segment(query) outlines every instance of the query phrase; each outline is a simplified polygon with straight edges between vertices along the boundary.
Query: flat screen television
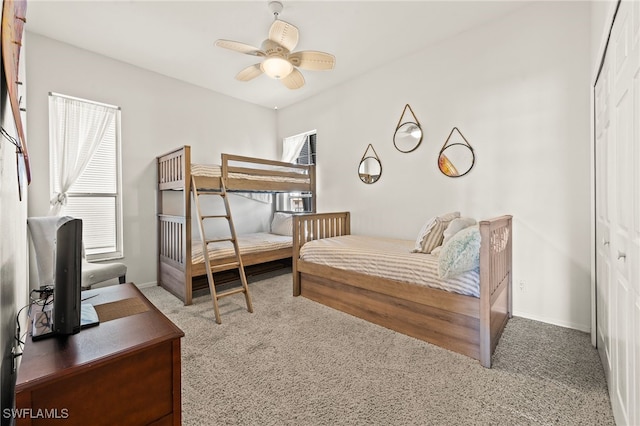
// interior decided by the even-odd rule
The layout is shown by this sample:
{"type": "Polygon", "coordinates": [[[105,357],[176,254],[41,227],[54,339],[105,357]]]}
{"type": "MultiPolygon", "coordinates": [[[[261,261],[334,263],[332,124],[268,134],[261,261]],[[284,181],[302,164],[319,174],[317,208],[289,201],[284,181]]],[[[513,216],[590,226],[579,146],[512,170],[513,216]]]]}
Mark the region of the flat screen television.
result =
{"type": "Polygon", "coordinates": [[[82,304],[81,296],[82,292],[81,282],[82,276],[82,220],[70,217],[63,217],[57,222],[58,226],[53,246],[54,266],[53,301],[42,310],[35,313],[33,320],[32,337],[35,340],[57,335],[70,335],[78,333],[82,327],[97,324],[97,315],[91,304],[82,304]]]}

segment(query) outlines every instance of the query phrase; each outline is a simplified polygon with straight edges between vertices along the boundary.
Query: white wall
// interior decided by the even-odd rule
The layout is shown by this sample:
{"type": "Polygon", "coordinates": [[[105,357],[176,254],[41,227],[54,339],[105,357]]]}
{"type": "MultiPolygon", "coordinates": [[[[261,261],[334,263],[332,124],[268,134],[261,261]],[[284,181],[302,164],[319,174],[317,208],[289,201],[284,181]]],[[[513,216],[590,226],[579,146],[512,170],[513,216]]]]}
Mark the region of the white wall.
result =
{"type": "Polygon", "coordinates": [[[590,97],[590,4],[581,2],[538,2],[505,17],[369,73],[304,102],[278,111],[278,130],[280,138],[316,127],[318,140],[318,211],[347,210],[352,211],[352,232],[413,239],[429,216],[454,210],[480,219],[508,213],[514,215],[514,314],[589,331],[590,327],[590,97]],[[476,151],[476,166],[467,176],[453,179],[443,176],[437,169],[437,154],[453,126],[459,127],[476,151]],[[404,154],[395,150],[391,139],[404,104],[409,102],[425,130],[425,140],[415,152],[404,154]],[[368,144],[372,143],[381,159],[383,168],[381,180],[372,185],[364,185],[357,176],[357,165],[368,144]]]}
{"type": "MultiPolygon", "coordinates": [[[[27,77],[29,82],[28,103],[30,146],[34,171],[32,184],[29,189],[30,201],[29,216],[46,215],[49,207],[48,126],[48,92],[55,92],[120,106],[122,110],[122,148],[124,235],[124,262],[128,265],[127,279],[139,285],[156,281],[156,178],[155,157],[183,145],[192,145],[192,161],[203,163],[219,163],[222,152],[278,159],[274,111],[246,103],[208,90],[151,72],[32,33],[26,33],[29,44],[27,77]]],[[[272,207],[235,196],[231,202],[234,214],[243,217],[250,212],[270,213],[272,207]]],[[[259,230],[269,222],[259,213],[257,220],[235,220],[238,233],[259,230]]]]}
{"type": "MultiPolygon", "coordinates": [[[[26,192],[19,196],[16,159],[16,148],[6,140],[4,136],[0,136],[0,343],[0,350],[2,357],[0,364],[0,405],[3,410],[11,407],[14,402],[14,388],[16,376],[12,369],[12,349],[17,347],[15,339],[16,329],[16,316],[22,307],[28,303],[28,265],[27,227],[26,223],[28,198],[26,192]]],[[[6,86],[4,73],[0,73],[0,126],[16,139],[17,134],[6,86]]],[[[25,311],[21,311],[21,335],[26,332],[25,311]]],[[[22,176],[23,188],[26,187],[26,176],[22,176]]],[[[2,418],[2,424],[9,424],[9,419],[2,418]]],[[[24,52],[19,61],[24,66],[24,52]]],[[[24,75],[20,69],[20,76],[24,75]]]]}

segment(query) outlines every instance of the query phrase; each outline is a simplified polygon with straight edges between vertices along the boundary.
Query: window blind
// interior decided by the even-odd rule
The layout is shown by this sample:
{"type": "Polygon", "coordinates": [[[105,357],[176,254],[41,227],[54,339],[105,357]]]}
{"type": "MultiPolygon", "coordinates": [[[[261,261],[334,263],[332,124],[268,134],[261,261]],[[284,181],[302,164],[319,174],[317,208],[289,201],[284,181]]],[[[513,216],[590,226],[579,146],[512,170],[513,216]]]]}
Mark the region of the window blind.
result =
{"type": "MultiPolygon", "coordinates": [[[[116,118],[107,129],[100,143],[83,172],[67,191],[67,203],[62,209],[61,214],[83,219],[83,241],[87,258],[93,260],[122,257],[121,224],[120,190],[119,149],[120,112],[118,108],[114,107],[117,111],[116,118]]],[[[52,151],[50,158],[53,173],[58,173],[59,167],[63,166],[65,159],[58,159],[56,153],[52,151]]],[[[85,101],[87,106],[81,114],[91,114],[91,101],[85,101]]],[[[59,184],[54,178],[52,188],[53,193],[60,192],[59,184]]],[[[66,114],[81,113],[79,109],[71,108],[66,114]]],[[[82,128],[68,130],[82,134],[82,128]]],[[[78,108],[82,109],[82,103],[76,103],[78,108]]],[[[55,125],[65,125],[65,123],[51,123],[55,125]]],[[[57,107],[53,102],[52,108],[57,107]]],[[[83,126],[81,121],[78,126],[83,126]]]]}

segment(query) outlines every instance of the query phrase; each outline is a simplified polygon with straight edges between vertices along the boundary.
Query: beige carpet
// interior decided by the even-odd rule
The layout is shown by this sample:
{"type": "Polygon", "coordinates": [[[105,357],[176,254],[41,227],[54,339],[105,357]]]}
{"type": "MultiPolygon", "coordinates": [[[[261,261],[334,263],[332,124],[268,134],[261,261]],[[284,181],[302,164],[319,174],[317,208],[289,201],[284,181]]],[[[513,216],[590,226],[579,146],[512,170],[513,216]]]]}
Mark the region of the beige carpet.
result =
{"type": "Polygon", "coordinates": [[[513,318],[509,323],[494,356],[494,368],[485,369],[476,361],[372,324],[300,297],[291,297],[291,273],[283,273],[253,278],[250,285],[255,313],[247,313],[242,294],[221,299],[222,325],[215,324],[209,294],[194,299],[194,304],[186,307],[177,299],[159,287],[144,289],[144,294],[186,333],[182,343],[182,379],[183,425],[535,425],[614,425],[603,369],[587,334],[520,318],[513,318]]]}

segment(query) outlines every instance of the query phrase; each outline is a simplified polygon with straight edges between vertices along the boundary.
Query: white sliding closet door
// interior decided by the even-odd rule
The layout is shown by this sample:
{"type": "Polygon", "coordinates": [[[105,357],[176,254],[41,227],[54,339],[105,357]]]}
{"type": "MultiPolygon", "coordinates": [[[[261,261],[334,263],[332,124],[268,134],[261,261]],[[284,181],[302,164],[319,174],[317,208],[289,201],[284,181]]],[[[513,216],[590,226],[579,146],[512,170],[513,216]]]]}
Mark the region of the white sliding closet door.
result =
{"type": "Polygon", "coordinates": [[[596,87],[596,133],[595,137],[596,173],[596,265],[597,343],[607,377],[615,417],[619,424],[640,424],[640,321],[640,178],[640,3],[628,0],[621,2],[613,27],[603,68],[596,87]]]}
{"type": "Polygon", "coordinates": [[[597,275],[596,302],[597,310],[596,327],[597,347],[604,365],[605,373],[609,376],[611,369],[611,340],[610,313],[609,306],[611,298],[610,283],[610,257],[611,257],[609,208],[610,202],[609,194],[610,172],[609,162],[610,156],[609,136],[610,128],[610,68],[606,60],[595,89],[595,129],[596,215],[596,269],[597,275]]]}

